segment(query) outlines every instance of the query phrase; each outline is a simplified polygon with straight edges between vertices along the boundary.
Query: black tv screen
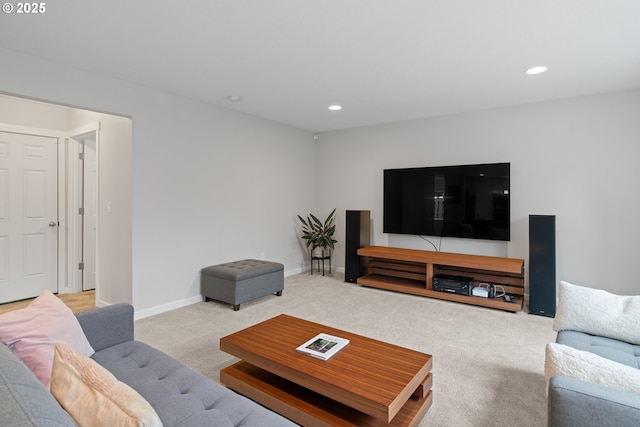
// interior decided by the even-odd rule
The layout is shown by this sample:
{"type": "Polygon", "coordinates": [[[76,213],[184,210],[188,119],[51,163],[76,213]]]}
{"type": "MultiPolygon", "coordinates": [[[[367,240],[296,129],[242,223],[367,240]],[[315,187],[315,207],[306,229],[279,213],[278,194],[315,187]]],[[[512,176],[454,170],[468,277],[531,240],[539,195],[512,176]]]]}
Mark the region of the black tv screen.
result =
{"type": "Polygon", "coordinates": [[[510,163],[489,164],[393,169],[384,169],[384,197],[383,232],[388,233],[510,241],[510,163]]]}

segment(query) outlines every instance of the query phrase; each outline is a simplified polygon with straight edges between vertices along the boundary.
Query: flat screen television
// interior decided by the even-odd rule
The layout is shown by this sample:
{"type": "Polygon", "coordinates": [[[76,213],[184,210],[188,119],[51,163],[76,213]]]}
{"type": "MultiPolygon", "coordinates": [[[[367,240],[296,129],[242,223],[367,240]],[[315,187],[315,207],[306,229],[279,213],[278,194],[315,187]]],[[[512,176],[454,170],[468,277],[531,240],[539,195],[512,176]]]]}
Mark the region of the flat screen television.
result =
{"type": "Polygon", "coordinates": [[[388,233],[510,241],[510,163],[486,164],[394,169],[384,169],[384,193],[383,232],[388,233]]]}

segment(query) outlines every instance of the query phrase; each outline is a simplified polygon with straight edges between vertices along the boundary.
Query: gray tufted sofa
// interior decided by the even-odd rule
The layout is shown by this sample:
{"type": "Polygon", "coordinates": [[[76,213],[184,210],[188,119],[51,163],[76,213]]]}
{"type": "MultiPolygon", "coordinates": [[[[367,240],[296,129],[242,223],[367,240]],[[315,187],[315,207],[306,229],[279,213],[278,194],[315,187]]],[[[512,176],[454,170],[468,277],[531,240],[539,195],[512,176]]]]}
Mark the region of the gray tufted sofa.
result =
{"type": "MultiPolygon", "coordinates": [[[[614,389],[603,385],[563,376],[552,376],[549,381],[548,400],[548,427],[629,426],[640,426],[640,394],[614,389]]],[[[570,330],[559,331],[556,342],[583,351],[587,351],[616,362],[640,369],[640,346],[627,343],[611,338],[591,335],[581,332],[570,330]]]]}
{"type": "MultiPolygon", "coordinates": [[[[126,304],[118,304],[76,314],[85,334],[96,352],[93,358],[122,381],[138,391],[154,408],[165,426],[197,427],[210,426],[295,426],[290,421],[196,372],[160,351],[144,343],[134,340],[133,306],[126,304]]],[[[0,345],[0,426],[76,426],[74,422],[24,364],[5,346],[0,345]]]]}

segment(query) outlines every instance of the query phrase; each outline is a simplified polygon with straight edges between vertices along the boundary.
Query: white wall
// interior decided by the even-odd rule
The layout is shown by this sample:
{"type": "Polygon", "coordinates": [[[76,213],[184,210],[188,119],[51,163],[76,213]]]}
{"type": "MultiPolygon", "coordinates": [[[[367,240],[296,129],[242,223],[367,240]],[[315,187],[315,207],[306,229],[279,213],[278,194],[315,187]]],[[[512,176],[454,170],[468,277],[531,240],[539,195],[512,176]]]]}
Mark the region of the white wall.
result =
{"type": "Polygon", "coordinates": [[[97,250],[99,283],[96,293],[100,304],[107,304],[116,302],[133,302],[133,289],[131,284],[132,270],[132,246],[131,242],[132,224],[132,121],[128,118],[83,110],[73,109],[71,113],[72,130],[88,125],[100,123],[97,158],[98,162],[98,246],[97,250]]]}
{"type": "MultiPolygon", "coordinates": [[[[109,237],[101,252],[111,260],[105,281],[129,281],[134,306],[139,314],[146,315],[196,301],[199,297],[199,268],[238,258],[261,257],[283,263],[288,274],[300,271],[306,263],[296,228],[296,214],[314,211],[316,207],[316,146],[311,133],[118,80],[70,68],[0,48],[0,92],[24,96],[102,112],[114,113],[131,117],[133,121],[133,138],[130,144],[122,134],[118,149],[105,153],[104,160],[116,165],[107,194],[100,193],[101,203],[111,197],[113,221],[101,222],[101,235],[109,237]],[[133,212],[127,223],[126,211],[133,212]]],[[[118,292],[109,303],[119,302],[123,295],[118,292]]]]}
{"type": "Polygon", "coordinates": [[[109,179],[112,184],[107,195],[117,202],[111,207],[119,220],[107,222],[102,233],[111,236],[103,250],[114,262],[107,266],[109,281],[128,282],[136,309],[147,314],[193,301],[199,297],[198,274],[200,267],[243,257],[262,257],[282,262],[289,273],[300,271],[306,263],[297,233],[295,214],[313,212],[323,216],[338,207],[338,244],[334,262],[341,267],[344,262],[344,211],[348,209],[372,209],[375,243],[429,248],[425,241],[382,234],[382,172],[383,168],[509,161],[512,166],[512,241],[507,244],[445,239],[442,251],[497,254],[528,259],[528,214],[557,214],[558,278],[621,293],[637,293],[634,265],[638,252],[640,202],[635,185],[640,182],[640,170],[636,165],[640,152],[640,91],[609,94],[452,116],[402,122],[320,134],[319,142],[313,142],[311,133],[99,75],[87,73],[0,48],[0,91],[102,112],[116,113],[133,118],[133,141],[129,146],[123,134],[119,150],[108,153],[108,163],[118,165],[109,179]],[[129,226],[125,212],[133,212],[129,226]]]}
{"type": "Polygon", "coordinates": [[[533,214],[556,214],[557,240],[557,278],[622,294],[638,294],[635,264],[640,253],[640,198],[638,191],[640,180],[640,90],[577,98],[452,116],[415,120],[320,134],[318,154],[319,181],[318,210],[339,209],[336,264],[344,266],[344,210],[367,209],[372,210],[373,244],[431,249],[431,245],[417,237],[382,234],[382,197],[383,169],[390,168],[504,162],[511,162],[511,242],[505,243],[459,239],[443,239],[442,251],[507,256],[528,259],[528,215],[533,214]]]}
{"type": "Polygon", "coordinates": [[[315,208],[315,146],[311,133],[222,109],[216,109],[181,99],[169,99],[167,111],[149,110],[134,116],[134,300],[138,306],[156,307],[167,301],[178,301],[199,295],[199,271],[202,267],[245,258],[259,258],[282,262],[287,273],[299,272],[305,261],[295,226],[296,214],[315,208]]]}
{"type": "Polygon", "coordinates": [[[35,102],[31,100],[6,96],[0,94],[0,123],[4,123],[19,126],[67,132],[70,128],[71,118],[71,109],[45,103],[35,102]]]}

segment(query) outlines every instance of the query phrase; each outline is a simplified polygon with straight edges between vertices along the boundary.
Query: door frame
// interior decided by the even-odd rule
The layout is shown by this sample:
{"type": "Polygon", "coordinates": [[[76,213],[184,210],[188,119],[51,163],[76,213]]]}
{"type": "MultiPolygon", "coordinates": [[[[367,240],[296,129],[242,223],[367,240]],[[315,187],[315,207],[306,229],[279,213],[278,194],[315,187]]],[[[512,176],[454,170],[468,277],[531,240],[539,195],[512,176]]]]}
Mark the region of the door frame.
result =
{"type": "Polygon", "coordinates": [[[58,262],[57,269],[57,284],[58,294],[63,293],[76,292],[70,288],[67,281],[66,258],[67,236],[66,207],[64,202],[66,198],[66,187],[64,184],[66,181],[65,173],[66,169],[66,160],[64,154],[66,151],[65,132],[54,130],[34,127],[0,123],[0,131],[11,133],[45,137],[57,139],[57,188],[58,192],[57,207],[58,234],[57,255],[58,262]]]}
{"type": "MultiPolygon", "coordinates": [[[[96,196],[99,207],[100,194],[99,190],[100,172],[99,168],[100,138],[101,123],[97,122],[68,131],[66,137],[67,154],[66,158],[68,166],[67,173],[67,181],[68,195],[67,199],[68,223],[68,258],[67,267],[69,272],[68,279],[68,286],[74,290],[70,292],[82,292],[82,274],[77,266],[81,262],[83,249],[82,240],[82,223],[80,216],[76,214],[81,205],[80,182],[83,178],[81,174],[78,159],[82,142],[75,139],[90,133],[95,133],[96,155],[96,196]]],[[[100,217],[98,208],[96,223],[96,281],[95,285],[96,301],[98,301],[100,292],[99,281],[99,273],[100,265],[99,261],[100,217]]]]}

